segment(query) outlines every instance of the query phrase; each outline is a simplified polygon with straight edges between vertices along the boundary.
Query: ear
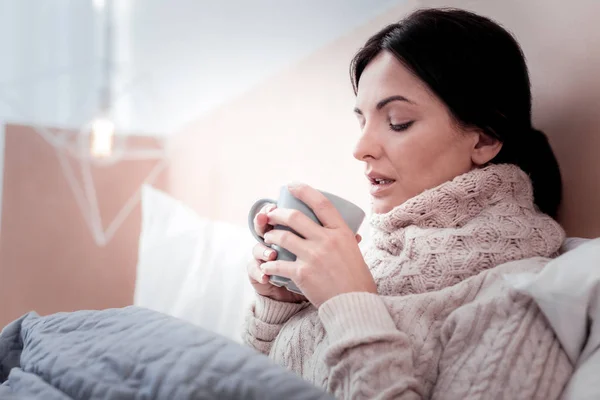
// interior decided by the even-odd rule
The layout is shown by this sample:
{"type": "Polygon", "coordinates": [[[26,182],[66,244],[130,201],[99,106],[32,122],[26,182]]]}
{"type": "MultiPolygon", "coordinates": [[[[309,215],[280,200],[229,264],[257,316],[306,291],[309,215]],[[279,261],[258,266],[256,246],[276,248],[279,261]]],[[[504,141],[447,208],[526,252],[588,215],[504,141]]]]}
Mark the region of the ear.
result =
{"type": "Polygon", "coordinates": [[[492,160],[500,151],[502,147],[502,142],[497,139],[490,136],[482,132],[477,132],[477,141],[474,146],[472,151],[471,158],[474,165],[481,166],[486,164],[492,160]]]}

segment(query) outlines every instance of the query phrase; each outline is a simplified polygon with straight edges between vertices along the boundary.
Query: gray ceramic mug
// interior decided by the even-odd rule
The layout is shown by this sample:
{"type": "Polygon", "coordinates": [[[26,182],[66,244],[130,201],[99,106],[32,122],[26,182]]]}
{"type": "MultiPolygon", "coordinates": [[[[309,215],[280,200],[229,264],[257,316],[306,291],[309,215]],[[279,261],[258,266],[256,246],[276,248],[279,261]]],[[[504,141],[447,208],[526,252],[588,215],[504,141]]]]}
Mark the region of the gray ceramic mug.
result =
{"type": "MultiPolygon", "coordinates": [[[[277,260],[296,261],[296,255],[276,245],[269,245],[265,243],[263,238],[254,230],[254,218],[264,205],[268,203],[276,204],[278,208],[293,209],[297,210],[308,216],[312,220],[320,225],[321,223],[311,209],[304,203],[296,198],[291,194],[286,186],[281,188],[278,200],[268,199],[267,198],[256,201],[250,210],[248,217],[248,224],[251,232],[258,241],[277,251],[277,260]]],[[[365,214],[362,209],[350,202],[332,194],[326,192],[320,191],[335,207],[351,230],[356,234],[364,220],[365,214]]],[[[271,276],[269,281],[273,284],[280,287],[284,286],[290,291],[301,294],[303,293],[299,289],[290,279],[279,276],[271,276]]],[[[277,225],[273,229],[287,230],[296,233],[291,229],[285,226],[277,225]]]]}

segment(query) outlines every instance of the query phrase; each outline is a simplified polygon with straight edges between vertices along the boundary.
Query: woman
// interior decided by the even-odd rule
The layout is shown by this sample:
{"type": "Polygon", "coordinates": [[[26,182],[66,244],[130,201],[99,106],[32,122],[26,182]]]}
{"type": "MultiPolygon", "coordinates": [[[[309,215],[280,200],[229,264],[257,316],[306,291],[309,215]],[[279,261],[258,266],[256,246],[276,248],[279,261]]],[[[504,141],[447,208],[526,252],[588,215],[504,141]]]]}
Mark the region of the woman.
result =
{"type": "Polygon", "coordinates": [[[356,95],[355,112],[363,132],[353,155],[366,164],[366,174],[371,184],[373,242],[363,259],[355,238],[331,204],[315,190],[305,185],[290,186],[291,193],[309,205],[323,223],[322,228],[297,212],[271,207],[256,216],[256,226],[268,243],[278,244],[299,256],[295,263],[274,261],[274,251],[259,244],[247,272],[258,294],[247,323],[246,343],[340,398],[542,399],[557,398],[570,375],[572,368],[553,332],[533,301],[505,286],[502,276],[507,273],[539,270],[558,251],[565,233],[554,220],[560,200],[561,184],[558,166],[545,135],[532,127],[529,77],[521,49],[511,35],[491,20],[462,10],[420,10],[371,37],[351,62],[351,75],[356,95]],[[268,284],[270,274],[292,278],[306,298],[268,284]],[[302,236],[269,228],[277,224],[288,225],[302,236]]]}

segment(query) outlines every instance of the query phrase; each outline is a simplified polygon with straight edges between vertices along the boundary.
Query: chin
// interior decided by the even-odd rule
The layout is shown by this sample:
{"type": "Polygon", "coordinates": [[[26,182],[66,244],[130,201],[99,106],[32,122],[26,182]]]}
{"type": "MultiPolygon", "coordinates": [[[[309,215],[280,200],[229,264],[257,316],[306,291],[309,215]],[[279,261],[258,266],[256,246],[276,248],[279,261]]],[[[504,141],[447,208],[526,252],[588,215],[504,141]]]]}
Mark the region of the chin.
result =
{"type": "Polygon", "coordinates": [[[387,196],[379,198],[371,196],[371,209],[372,213],[377,214],[383,214],[387,213],[411,198],[404,195],[398,195],[394,196],[387,196]]]}

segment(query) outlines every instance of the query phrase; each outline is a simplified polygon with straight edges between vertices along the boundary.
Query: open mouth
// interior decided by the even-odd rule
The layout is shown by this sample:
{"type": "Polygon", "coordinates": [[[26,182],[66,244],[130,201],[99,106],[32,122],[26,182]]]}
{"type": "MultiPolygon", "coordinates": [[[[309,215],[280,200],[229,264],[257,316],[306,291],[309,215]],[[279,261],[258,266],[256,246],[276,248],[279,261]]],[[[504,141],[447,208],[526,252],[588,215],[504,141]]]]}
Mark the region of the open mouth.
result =
{"type": "Polygon", "coordinates": [[[366,175],[372,185],[370,191],[371,195],[376,196],[381,195],[390,187],[396,182],[395,180],[372,172],[366,175]]]}
{"type": "Polygon", "coordinates": [[[396,181],[392,179],[376,178],[370,178],[371,184],[381,186],[392,184],[396,181]]]}

